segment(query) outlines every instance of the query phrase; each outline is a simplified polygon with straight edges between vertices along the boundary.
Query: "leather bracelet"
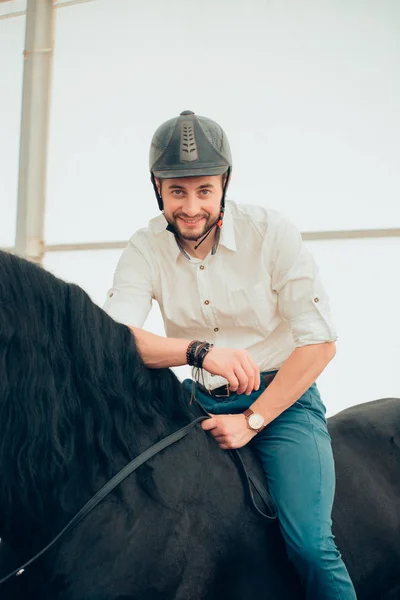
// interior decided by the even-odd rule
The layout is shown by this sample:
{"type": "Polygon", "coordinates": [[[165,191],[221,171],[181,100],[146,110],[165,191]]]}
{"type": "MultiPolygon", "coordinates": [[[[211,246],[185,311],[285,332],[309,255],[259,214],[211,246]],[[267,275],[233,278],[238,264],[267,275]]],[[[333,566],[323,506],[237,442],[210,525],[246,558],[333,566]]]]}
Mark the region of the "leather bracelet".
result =
{"type": "Polygon", "coordinates": [[[196,358],[199,352],[203,346],[203,343],[200,341],[198,341],[192,346],[191,351],[189,357],[191,366],[196,366],[196,358]]]}
{"type": "Polygon", "coordinates": [[[191,358],[191,362],[193,366],[198,367],[198,358],[199,354],[208,342],[198,342],[192,347],[191,358]]]}
{"type": "Polygon", "coordinates": [[[194,365],[198,368],[202,368],[203,363],[206,356],[213,347],[214,345],[207,342],[204,342],[202,346],[203,347],[198,348],[198,352],[196,354],[194,361],[194,365]]]}
{"type": "Polygon", "coordinates": [[[195,366],[198,368],[202,368],[203,361],[209,350],[209,349],[206,345],[205,347],[201,348],[196,357],[195,362],[195,366]]]}
{"type": "Polygon", "coordinates": [[[186,360],[188,365],[193,366],[197,368],[202,368],[203,362],[206,356],[211,349],[214,345],[206,341],[193,340],[189,344],[186,351],[186,360]]]}
{"type": "Polygon", "coordinates": [[[187,357],[187,361],[188,365],[193,366],[195,366],[196,355],[200,346],[202,345],[202,341],[195,340],[189,344],[190,348],[188,346],[187,357]]]}

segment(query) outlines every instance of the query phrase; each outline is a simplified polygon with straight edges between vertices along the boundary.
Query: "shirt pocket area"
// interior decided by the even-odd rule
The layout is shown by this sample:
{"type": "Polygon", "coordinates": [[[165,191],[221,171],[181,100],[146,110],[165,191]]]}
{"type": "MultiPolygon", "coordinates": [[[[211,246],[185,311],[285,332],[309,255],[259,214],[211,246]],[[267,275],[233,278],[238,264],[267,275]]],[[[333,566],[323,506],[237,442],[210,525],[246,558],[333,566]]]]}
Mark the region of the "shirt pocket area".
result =
{"type": "Polygon", "coordinates": [[[230,318],[232,325],[238,327],[243,327],[266,331],[271,320],[276,315],[277,307],[276,294],[269,289],[268,281],[261,281],[253,285],[241,289],[231,290],[224,290],[219,299],[217,308],[217,318],[219,317],[224,321],[230,318]]]}

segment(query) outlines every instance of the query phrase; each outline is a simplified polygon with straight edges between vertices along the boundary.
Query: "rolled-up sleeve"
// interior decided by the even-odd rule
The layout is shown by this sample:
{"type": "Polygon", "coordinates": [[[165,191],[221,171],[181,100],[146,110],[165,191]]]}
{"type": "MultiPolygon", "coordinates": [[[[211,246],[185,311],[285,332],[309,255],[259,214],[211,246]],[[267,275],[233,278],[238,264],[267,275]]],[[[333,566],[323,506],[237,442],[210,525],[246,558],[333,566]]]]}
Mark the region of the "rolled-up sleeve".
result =
{"type": "Polygon", "coordinates": [[[124,250],[119,261],[114,275],[113,286],[108,292],[106,301],[103,308],[112,318],[119,322],[125,324],[142,328],[151,308],[153,296],[152,271],[150,263],[143,253],[142,249],[138,248],[135,242],[135,235],[124,250]]]}
{"type": "Polygon", "coordinates": [[[317,266],[313,257],[302,241],[301,234],[289,220],[282,218],[277,227],[273,237],[272,268],[272,286],[278,297],[278,307],[281,317],[289,323],[296,347],[313,344],[334,341],[338,338],[330,313],[329,300],[320,280],[317,266]]]}

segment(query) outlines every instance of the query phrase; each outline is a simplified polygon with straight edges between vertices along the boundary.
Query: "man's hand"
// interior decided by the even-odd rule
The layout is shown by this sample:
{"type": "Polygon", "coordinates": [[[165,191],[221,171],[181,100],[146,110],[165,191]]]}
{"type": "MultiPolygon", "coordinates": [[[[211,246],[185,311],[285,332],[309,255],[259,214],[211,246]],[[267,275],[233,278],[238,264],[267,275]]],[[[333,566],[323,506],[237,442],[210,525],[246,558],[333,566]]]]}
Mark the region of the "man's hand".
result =
{"type": "Polygon", "coordinates": [[[219,375],[225,377],[228,381],[230,386],[230,390],[239,394],[245,393],[247,396],[254,390],[258,390],[260,385],[260,372],[257,365],[247,350],[213,347],[206,356],[203,362],[203,368],[211,374],[219,375]]]}
{"type": "Polygon", "coordinates": [[[249,429],[246,418],[243,414],[236,414],[234,415],[228,414],[226,415],[211,415],[211,418],[206,420],[201,423],[201,427],[205,430],[211,433],[218,443],[221,449],[235,449],[246,445],[258,432],[249,429]]]}

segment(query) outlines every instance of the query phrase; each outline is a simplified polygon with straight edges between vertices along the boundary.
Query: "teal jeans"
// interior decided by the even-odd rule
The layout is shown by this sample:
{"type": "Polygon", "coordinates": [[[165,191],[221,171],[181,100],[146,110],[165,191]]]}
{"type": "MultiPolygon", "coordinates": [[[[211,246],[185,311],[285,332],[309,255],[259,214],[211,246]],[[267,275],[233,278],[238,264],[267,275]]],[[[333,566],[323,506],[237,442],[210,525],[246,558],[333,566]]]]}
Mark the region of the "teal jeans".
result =
{"type": "MultiPolygon", "coordinates": [[[[270,493],[277,507],[279,523],[286,545],[289,558],[293,563],[305,587],[307,600],[356,600],[356,594],[348,573],[333,539],[331,516],[335,486],[335,477],[333,455],[325,415],[326,410],[315,383],[296,402],[270,423],[249,442],[260,458],[266,476],[270,493]]],[[[214,398],[196,388],[196,398],[209,413],[216,414],[238,414],[248,408],[265,389],[263,380],[259,389],[248,396],[233,394],[228,398],[214,398]]],[[[189,379],[184,382],[185,387],[191,386],[193,382],[189,379]]]]}

